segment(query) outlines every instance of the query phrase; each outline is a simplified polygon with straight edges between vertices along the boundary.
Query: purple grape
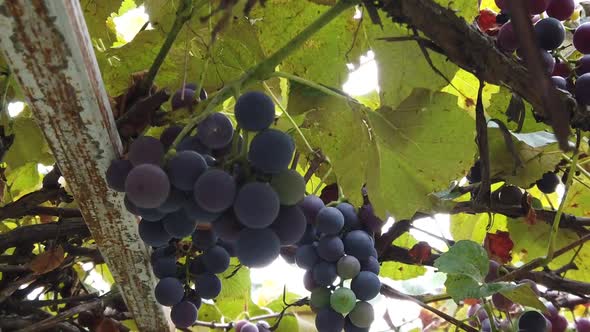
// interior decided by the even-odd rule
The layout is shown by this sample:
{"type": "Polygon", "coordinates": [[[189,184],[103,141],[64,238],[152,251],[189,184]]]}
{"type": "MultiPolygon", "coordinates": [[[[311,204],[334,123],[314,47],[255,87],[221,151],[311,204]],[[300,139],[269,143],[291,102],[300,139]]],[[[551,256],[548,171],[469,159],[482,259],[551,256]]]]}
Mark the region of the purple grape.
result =
{"type": "Polygon", "coordinates": [[[567,79],[571,74],[571,69],[569,64],[565,62],[559,61],[558,60],[555,64],[554,69],[551,75],[554,76],[560,76],[567,79]]]}
{"type": "Polygon", "coordinates": [[[169,277],[160,280],[155,288],[155,295],[156,299],[161,305],[166,306],[172,306],[180,303],[184,296],[184,288],[182,284],[178,279],[169,277]]]}
{"type": "Polygon", "coordinates": [[[351,204],[344,202],[337,205],[336,208],[343,214],[344,218],[344,223],[345,227],[349,230],[356,230],[362,228],[362,225],[355,209],[351,204]]]}
{"type": "Polygon", "coordinates": [[[549,0],[529,0],[529,12],[531,15],[535,15],[543,13],[548,7],[549,5],[549,0]]]}
{"type": "Polygon", "coordinates": [[[552,76],[551,79],[553,83],[555,86],[556,87],[562,90],[567,90],[567,83],[566,79],[561,76],[552,76]]]}
{"type": "Polygon", "coordinates": [[[238,258],[243,265],[250,267],[263,267],[268,265],[274,261],[279,256],[280,250],[280,241],[277,235],[270,229],[266,228],[267,229],[245,229],[240,232],[236,245],[237,245],[237,254],[238,258]]]}
{"type": "Polygon", "coordinates": [[[269,128],[275,119],[275,105],[271,98],[260,92],[254,91],[246,93],[239,97],[235,105],[234,113],[238,124],[241,128],[247,131],[260,131],[269,128]]]}
{"type": "Polygon", "coordinates": [[[316,316],[315,323],[318,332],[340,332],[344,327],[344,317],[340,314],[330,308],[324,308],[319,311],[316,316]]]}
{"type": "Polygon", "coordinates": [[[258,182],[252,182],[242,186],[236,197],[233,208],[235,214],[239,221],[247,227],[254,228],[264,228],[270,226],[277,217],[280,209],[280,203],[278,195],[271,186],[266,183],[258,182]]]}
{"type": "Polygon", "coordinates": [[[497,38],[497,42],[498,46],[502,51],[510,53],[514,52],[519,46],[519,42],[517,37],[514,31],[512,23],[508,22],[501,27],[498,33],[497,38]]]}
{"type": "Polygon", "coordinates": [[[342,241],[339,236],[329,235],[322,237],[318,242],[317,252],[320,257],[324,260],[330,262],[335,262],[339,260],[344,254],[344,245],[342,241]]]}
{"type": "Polygon", "coordinates": [[[171,102],[172,110],[175,110],[183,108],[191,109],[195,102],[195,91],[191,89],[186,88],[184,89],[180,89],[175,92],[171,98],[171,102]]]}
{"type": "Polygon", "coordinates": [[[590,73],[590,55],[585,55],[578,59],[576,64],[575,71],[578,76],[581,76],[587,73],[590,73]]]}
{"type": "Polygon", "coordinates": [[[191,235],[195,231],[197,223],[196,220],[188,217],[184,210],[180,210],[175,212],[168,214],[162,221],[165,231],[169,234],[175,238],[180,239],[191,235]]]}
{"type": "Polygon", "coordinates": [[[564,21],[570,18],[574,12],[576,4],[574,0],[550,0],[549,7],[548,5],[547,12],[548,16],[552,17],[561,21],[564,21]]]}
{"type": "Polygon", "coordinates": [[[199,206],[205,210],[212,213],[220,213],[231,207],[234,202],[234,198],[236,195],[236,183],[232,176],[228,173],[219,169],[209,169],[198,178],[194,185],[194,197],[199,206]]]}
{"type": "Polygon", "coordinates": [[[192,235],[192,242],[194,246],[197,250],[203,251],[214,246],[217,242],[218,238],[216,234],[210,229],[197,229],[192,235]]]}
{"type": "Polygon", "coordinates": [[[362,271],[369,271],[379,275],[380,271],[380,265],[377,259],[377,258],[371,256],[368,259],[361,262],[361,267],[362,271]]]}
{"type": "Polygon", "coordinates": [[[196,276],[195,281],[195,289],[198,294],[204,299],[213,299],[218,296],[221,291],[221,282],[219,278],[215,275],[211,273],[207,272],[208,273],[203,273],[196,276]]]}
{"type": "Polygon", "coordinates": [[[313,274],[312,270],[307,270],[304,274],[303,282],[306,289],[311,292],[312,291],[318,287],[318,286],[313,278],[313,274]]]}
{"type": "Polygon", "coordinates": [[[149,246],[158,247],[166,245],[172,238],[167,232],[164,227],[162,222],[152,222],[141,220],[138,225],[138,232],[141,239],[149,246]]]}
{"type": "Polygon", "coordinates": [[[146,221],[153,222],[159,221],[166,216],[167,213],[163,212],[158,209],[151,209],[137,208],[138,214],[142,219],[146,221]]]}
{"type": "Polygon", "coordinates": [[[298,204],[301,208],[307,220],[307,224],[315,224],[316,217],[320,210],[324,208],[325,206],[324,202],[318,197],[314,195],[308,195],[298,204]]]}
{"type": "Polygon", "coordinates": [[[510,309],[514,304],[514,302],[509,299],[501,294],[502,293],[496,293],[492,295],[492,302],[497,309],[503,311],[509,311],[510,309]]]}
{"type": "Polygon", "coordinates": [[[128,158],[133,165],[136,166],[143,164],[148,164],[161,165],[163,161],[165,151],[162,143],[157,139],[153,137],[147,136],[141,136],[134,140],[130,146],[128,154],[128,158]]]}
{"type": "Polygon", "coordinates": [[[351,288],[356,295],[357,299],[361,300],[366,301],[370,300],[374,298],[378,295],[381,288],[381,283],[377,275],[371,272],[367,271],[362,271],[351,281],[351,288]]]}
{"type": "Polygon", "coordinates": [[[169,160],[166,166],[166,170],[172,185],[180,190],[187,191],[193,190],[195,183],[200,176],[204,173],[208,166],[204,158],[199,153],[192,151],[182,151],[179,152],[169,160]]]}
{"type": "Polygon", "coordinates": [[[230,119],[222,113],[215,113],[210,115],[198,124],[197,129],[197,136],[202,143],[207,147],[211,149],[216,149],[223,148],[232,141],[234,130],[230,119]]]}
{"type": "Polygon", "coordinates": [[[125,182],[125,191],[130,201],[136,206],[142,208],[156,208],[162,205],[166,200],[170,192],[170,182],[165,172],[160,167],[150,164],[143,164],[133,168],[129,173],[125,182]]]}
{"type": "Polygon", "coordinates": [[[177,272],[176,257],[172,256],[164,256],[166,257],[161,257],[157,259],[152,262],[152,268],[155,276],[160,279],[168,277],[175,277],[177,272]]]}
{"type": "Polygon", "coordinates": [[[316,217],[316,225],[318,232],[329,235],[335,235],[339,233],[342,229],[344,225],[344,217],[342,213],[337,209],[333,207],[323,207],[318,213],[316,217]]]}
{"type": "MultiPolygon", "coordinates": [[[[560,181],[559,177],[553,172],[548,172],[544,174],[543,174],[542,178],[536,181],[537,188],[542,192],[548,194],[555,192],[556,189],[560,181]]],[[[589,80],[588,80],[590,84],[590,75],[588,75],[589,80]]]]}
{"type": "Polygon", "coordinates": [[[222,273],[229,267],[230,257],[226,250],[222,246],[217,245],[208,249],[203,253],[202,257],[202,261],[206,268],[208,272],[215,274],[222,273]]]}
{"type": "Polygon", "coordinates": [[[140,212],[139,213],[139,208],[129,200],[128,195],[125,195],[124,200],[124,204],[127,210],[131,213],[137,216],[139,216],[140,212]]]}
{"type": "Polygon", "coordinates": [[[575,83],[575,95],[578,100],[583,104],[586,105],[590,105],[590,73],[586,73],[578,78],[575,83]]]}
{"type": "Polygon", "coordinates": [[[164,130],[160,136],[160,142],[164,145],[164,149],[168,149],[180,133],[182,131],[183,127],[179,126],[170,126],[164,130]]]}
{"type": "MultiPolygon", "coordinates": [[[[255,324],[248,322],[247,322],[241,327],[239,332],[260,332],[258,328],[255,324]]],[[[236,330],[237,332],[237,329],[236,330]]]]}
{"type": "Polygon", "coordinates": [[[264,173],[273,174],[277,174],[288,169],[295,149],[295,145],[291,137],[287,134],[275,129],[267,129],[258,133],[251,142],[248,154],[248,158],[253,167],[264,173]]]}
{"type": "Polygon", "coordinates": [[[239,223],[232,211],[227,211],[216,219],[211,223],[214,231],[220,239],[230,242],[234,242],[238,240],[240,232],[244,229],[243,225],[239,223]]]}
{"type": "Polygon", "coordinates": [[[565,39],[565,29],[562,23],[558,20],[552,17],[548,17],[540,20],[536,23],[534,27],[535,33],[537,37],[538,43],[541,48],[547,50],[553,50],[557,48],[562,44],[565,39]]]}
{"type": "Polygon", "coordinates": [[[319,256],[316,249],[314,245],[308,244],[307,245],[299,246],[296,251],[295,256],[296,265],[303,269],[307,270],[311,270],[315,264],[317,264],[320,260],[319,256]]]}
{"type": "Polygon", "coordinates": [[[353,310],[349,313],[348,317],[353,324],[358,327],[363,328],[369,328],[374,320],[375,317],[373,307],[370,303],[362,301],[358,301],[353,310]]]}
{"type": "Polygon", "coordinates": [[[495,0],[495,3],[498,8],[502,10],[507,10],[508,8],[507,3],[506,5],[506,0],[495,0]]]}
{"type": "Polygon", "coordinates": [[[366,232],[359,230],[349,232],[343,239],[346,254],[354,256],[360,261],[363,261],[367,259],[372,255],[374,244],[371,238],[366,232]]]}
{"type": "Polygon", "coordinates": [[[577,332],[590,332],[590,320],[586,318],[579,318],[581,319],[577,319],[575,323],[576,329],[577,332]]]}
{"type": "Polygon", "coordinates": [[[186,199],[183,209],[189,218],[196,220],[198,224],[206,224],[211,222],[217,219],[222,214],[218,213],[214,213],[206,211],[201,207],[192,199],[186,199]]]}
{"type": "Polygon", "coordinates": [[[281,241],[281,245],[289,245],[297,243],[303,236],[306,230],[307,223],[304,214],[298,206],[281,206],[280,209],[279,214],[270,227],[277,235],[281,241]]]}
{"type": "Polygon", "coordinates": [[[333,284],[337,277],[337,273],[336,264],[324,261],[321,261],[315,265],[312,270],[312,274],[314,282],[319,286],[326,287],[324,286],[329,286],[333,284]]]}
{"type": "Polygon", "coordinates": [[[344,280],[348,279],[352,279],[360,273],[361,269],[361,263],[353,256],[343,256],[338,260],[337,265],[337,273],[340,278],[344,280]]]}
{"type": "Polygon", "coordinates": [[[584,23],[578,27],[574,33],[573,38],[573,44],[576,49],[581,53],[586,54],[590,53],[590,23],[584,23]]]}
{"type": "Polygon", "coordinates": [[[196,322],[198,315],[197,307],[193,303],[189,301],[183,301],[173,306],[170,315],[170,317],[175,326],[181,328],[187,328],[191,326],[196,322]]]}
{"type": "Polygon", "coordinates": [[[555,59],[549,52],[542,50],[541,51],[541,56],[547,73],[550,74],[552,73],[555,67],[555,59]]]}
{"type": "MultiPolygon", "coordinates": [[[[550,321],[552,325],[552,331],[550,332],[565,332],[569,324],[569,323],[565,317],[561,315],[558,315],[557,317],[550,321]]],[[[585,330],[589,332],[590,332],[590,329],[585,330]]]]}
{"type": "Polygon", "coordinates": [[[178,145],[176,149],[178,151],[184,151],[188,150],[197,152],[200,154],[210,154],[211,150],[205,146],[197,136],[187,136],[182,139],[178,145]]]}
{"type": "Polygon", "coordinates": [[[542,332],[547,331],[548,325],[550,322],[540,313],[536,311],[526,311],[518,318],[518,327],[521,331],[542,332]]]}
{"type": "Polygon", "coordinates": [[[304,179],[297,171],[289,169],[272,177],[270,184],[277,193],[282,205],[295,205],[304,199],[306,183],[304,179]]]}
{"type": "Polygon", "coordinates": [[[133,166],[129,160],[124,160],[118,159],[112,161],[106,173],[106,180],[109,187],[114,190],[120,192],[125,192],[125,181],[130,171],[132,170],[133,166]]]}
{"type": "Polygon", "coordinates": [[[187,200],[186,195],[182,192],[176,189],[172,189],[169,194],[165,202],[160,206],[159,206],[157,210],[164,213],[171,213],[177,211],[181,209],[185,206],[187,200]]]}

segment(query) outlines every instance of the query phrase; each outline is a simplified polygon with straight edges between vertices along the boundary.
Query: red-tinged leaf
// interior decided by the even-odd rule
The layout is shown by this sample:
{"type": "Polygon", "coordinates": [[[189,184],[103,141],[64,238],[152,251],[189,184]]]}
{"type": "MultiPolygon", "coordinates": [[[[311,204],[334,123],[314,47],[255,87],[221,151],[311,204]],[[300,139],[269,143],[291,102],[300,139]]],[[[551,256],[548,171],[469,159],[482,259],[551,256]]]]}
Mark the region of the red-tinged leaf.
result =
{"type": "Polygon", "coordinates": [[[436,318],[434,314],[433,315],[430,311],[423,309],[421,309],[419,316],[419,317],[422,322],[422,326],[429,326],[435,319],[436,318]]]}
{"type": "Polygon", "coordinates": [[[474,305],[480,303],[480,300],[475,298],[468,298],[463,300],[464,304],[469,305],[474,305]]]}
{"type": "Polygon", "coordinates": [[[489,9],[480,10],[478,17],[476,18],[478,27],[483,32],[487,34],[492,36],[498,33],[500,27],[497,23],[496,18],[496,13],[489,9]]]}
{"type": "Polygon", "coordinates": [[[487,233],[485,240],[484,246],[487,251],[490,258],[504,264],[511,261],[511,252],[514,246],[514,244],[510,237],[509,232],[497,231],[497,233],[487,233]]]}
{"type": "Polygon", "coordinates": [[[95,332],[116,332],[120,331],[118,325],[115,321],[110,318],[103,318],[100,322],[96,327],[95,332]]]}
{"type": "Polygon", "coordinates": [[[53,216],[45,215],[40,215],[40,222],[44,224],[46,223],[50,223],[54,221],[53,218],[53,216]]]}
{"type": "Polygon", "coordinates": [[[34,273],[41,275],[49,272],[54,270],[60,266],[63,262],[65,258],[65,254],[64,249],[60,246],[50,249],[38,255],[30,262],[29,267],[34,273]]]}
{"type": "Polygon", "coordinates": [[[426,242],[422,241],[417,243],[409,250],[409,255],[412,257],[415,262],[420,264],[425,261],[429,259],[431,255],[431,248],[429,244],[426,242]]]}

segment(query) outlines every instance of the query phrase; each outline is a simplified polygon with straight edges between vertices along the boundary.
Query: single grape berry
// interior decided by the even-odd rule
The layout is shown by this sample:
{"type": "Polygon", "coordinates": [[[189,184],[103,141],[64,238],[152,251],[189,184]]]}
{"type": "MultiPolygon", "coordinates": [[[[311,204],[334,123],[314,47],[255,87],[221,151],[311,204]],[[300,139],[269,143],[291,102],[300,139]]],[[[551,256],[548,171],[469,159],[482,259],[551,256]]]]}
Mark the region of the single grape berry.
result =
{"type": "Polygon", "coordinates": [[[175,110],[183,108],[191,109],[193,107],[195,100],[195,91],[191,89],[186,88],[184,89],[180,89],[175,92],[172,97],[171,102],[172,110],[175,110]]]}
{"type": "Polygon", "coordinates": [[[251,142],[248,154],[248,159],[254,168],[264,173],[273,174],[277,174],[288,169],[295,149],[295,145],[291,137],[287,134],[281,131],[273,129],[267,129],[258,133],[251,142]]]}
{"type": "Polygon", "coordinates": [[[581,76],[587,73],[590,73],[590,54],[587,54],[578,59],[576,63],[575,71],[578,76],[581,76]]]}
{"type": "Polygon", "coordinates": [[[489,263],[489,267],[487,275],[485,277],[485,282],[491,282],[498,278],[499,276],[499,270],[500,264],[494,260],[490,260],[489,263]]]}
{"type": "Polygon", "coordinates": [[[340,278],[344,280],[348,279],[352,279],[358,275],[361,270],[361,263],[353,256],[348,255],[340,258],[337,263],[337,273],[340,278]]]}
{"type": "Polygon", "coordinates": [[[167,174],[159,167],[152,164],[143,164],[133,168],[127,176],[125,183],[125,191],[130,201],[136,206],[142,208],[157,208],[165,202],[170,192],[170,184],[167,174]]]}
{"type": "Polygon", "coordinates": [[[168,306],[172,306],[180,303],[184,295],[184,288],[182,284],[178,279],[169,277],[160,280],[155,288],[155,295],[156,299],[161,305],[168,306]]]}
{"type": "Polygon", "coordinates": [[[246,93],[239,97],[235,105],[234,113],[239,126],[243,129],[249,131],[260,131],[266,129],[271,126],[275,118],[275,106],[271,98],[262,92],[255,91],[246,93]]]}
{"type": "Polygon", "coordinates": [[[130,146],[128,154],[128,158],[133,165],[136,166],[143,164],[150,164],[161,165],[163,161],[165,150],[164,152],[164,147],[160,140],[150,136],[142,136],[135,139],[130,146]]]}
{"type": "Polygon", "coordinates": [[[366,271],[362,271],[351,281],[351,288],[356,295],[359,300],[367,301],[372,299],[378,295],[381,287],[381,283],[377,275],[371,272],[366,271]]]}
{"type": "Polygon", "coordinates": [[[330,300],[330,305],[333,310],[342,314],[346,314],[350,312],[355,307],[356,301],[356,297],[354,292],[348,288],[340,287],[334,291],[331,295],[330,300]]]}
{"type": "Polygon", "coordinates": [[[586,318],[581,318],[576,320],[576,324],[575,324],[577,332],[589,332],[590,330],[590,320],[586,318]]]}
{"type": "Polygon", "coordinates": [[[590,23],[584,23],[577,28],[574,33],[573,38],[573,44],[576,49],[581,53],[586,54],[590,53],[590,23]]]}
{"type": "Polygon", "coordinates": [[[323,287],[319,287],[311,291],[310,302],[311,306],[316,309],[321,309],[328,306],[330,303],[331,291],[327,288],[323,287]]]}
{"type": "MultiPolygon", "coordinates": [[[[537,181],[536,184],[539,190],[544,193],[549,194],[555,192],[557,186],[560,182],[559,178],[555,173],[551,172],[546,172],[548,173],[543,174],[542,178],[537,181]]],[[[590,80],[590,76],[589,74],[589,78],[590,80]]]]}
{"type": "Polygon", "coordinates": [[[518,327],[520,331],[529,332],[537,331],[542,332],[547,331],[549,321],[540,313],[536,311],[526,311],[518,318],[518,327]]]}
{"type": "Polygon", "coordinates": [[[187,328],[194,324],[197,319],[198,315],[198,311],[196,306],[192,302],[188,301],[183,301],[173,306],[170,315],[170,317],[175,326],[181,328],[187,328]]]}
{"type": "Polygon", "coordinates": [[[324,286],[322,287],[328,286],[333,284],[337,277],[336,264],[324,261],[321,261],[314,266],[312,271],[313,279],[318,286],[324,286]]]}
{"type": "Polygon", "coordinates": [[[578,78],[575,83],[575,95],[578,100],[583,104],[586,105],[590,105],[590,73],[586,73],[578,78]]]}
{"type": "Polygon", "coordinates": [[[198,274],[195,279],[195,289],[200,296],[204,299],[213,299],[218,296],[221,291],[221,282],[219,278],[215,275],[209,272],[198,274]]]}
{"type": "Polygon", "coordinates": [[[279,256],[280,250],[280,241],[277,235],[272,230],[267,228],[259,229],[250,229],[246,228],[239,233],[239,237],[237,241],[237,254],[238,258],[243,265],[250,267],[263,267],[271,263],[279,256]]]}
{"type": "Polygon", "coordinates": [[[304,178],[296,171],[289,169],[278,174],[272,177],[270,184],[277,193],[282,205],[294,205],[304,199],[306,186],[304,178]]]}
{"type": "Polygon", "coordinates": [[[181,151],[169,160],[166,166],[166,170],[172,185],[177,188],[184,191],[189,191],[193,189],[194,184],[200,176],[208,167],[204,158],[199,153],[192,151],[181,151]]]}
{"type": "Polygon", "coordinates": [[[317,251],[319,256],[324,260],[330,262],[335,262],[339,260],[344,254],[344,244],[339,236],[330,235],[326,235],[321,238],[318,242],[317,251]]]}
{"type": "Polygon", "coordinates": [[[497,309],[503,311],[508,311],[514,304],[515,303],[500,293],[496,293],[492,295],[492,302],[497,309]]]}
{"type": "Polygon", "coordinates": [[[314,245],[309,244],[307,245],[299,246],[296,251],[295,256],[296,265],[303,269],[307,270],[311,270],[315,264],[320,261],[318,254],[314,245]]]}
{"type": "MultiPolygon", "coordinates": [[[[549,0],[529,0],[529,14],[533,15],[537,15],[542,13],[547,9],[549,4],[549,0]]],[[[506,2],[511,0],[505,0],[506,2]]]]}
{"type": "Polygon", "coordinates": [[[551,79],[556,88],[558,88],[562,90],[567,90],[567,82],[565,78],[561,76],[552,76],[551,79]]]}
{"type": "Polygon", "coordinates": [[[576,4],[575,5],[575,0],[550,0],[549,6],[547,8],[547,12],[548,16],[552,17],[561,21],[564,21],[570,18],[574,12],[576,4]]]}
{"type": "Polygon", "coordinates": [[[541,48],[547,50],[553,50],[557,48],[562,44],[565,39],[565,29],[562,23],[558,20],[552,17],[548,17],[541,20],[536,23],[534,27],[535,33],[537,37],[538,43],[541,48]]]}
{"type": "Polygon", "coordinates": [[[307,224],[315,224],[316,217],[320,210],[324,208],[325,206],[324,202],[318,197],[314,195],[309,195],[304,197],[302,201],[298,203],[299,206],[302,210],[307,220],[307,224]]]}
{"type": "Polygon", "coordinates": [[[221,113],[215,113],[210,115],[198,124],[197,129],[197,136],[202,143],[207,147],[211,149],[219,149],[224,147],[231,142],[234,132],[233,126],[230,119],[225,115],[221,113]]]}
{"type": "Polygon", "coordinates": [[[220,213],[230,208],[234,202],[234,198],[236,195],[237,187],[234,178],[228,173],[219,169],[209,169],[202,174],[193,184],[193,192],[194,198],[198,205],[206,211],[212,213],[220,213]]]}
{"type": "Polygon", "coordinates": [[[356,304],[353,310],[349,314],[348,316],[352,324],[358,327],[363,328],[369,328],[374,320],[374,313],[373,306],[367,302],[360,301],[356,303],[356,304]]]}
{"type": "Polygon", "coordinates": [[[179,126],[170,126],[164,130],[160,136],[160,142],[164,145],[164,149],[168,149],[180,133],[182,131],[183,127],[179,126]]]}
{"type": "Polygon", "coordinates": [[[110,188],[119,192],[125,192],[125,181],[129,173],[133,167],[132,163],[128,160],[122,160],[118,159],[112,161],[106,173],[106,177],[107,183],[110,188]]]}
{"type": "Polygon", "coordinates": [[[159,247],[167,244],[173,237],[165,230],[162,221],[153,222],[141,220],[138,225],[138,232],[140,237],[147,245],[155,247],[159,247]]]}
{"type": "Polygon", "coordinates": [[[498,33],[497,38],[497,42],[499,49],[505,52],[511,53],[515,51],[519,46],[519,42],[514,30],[512,23],[508,22],[501,27],[498,33]]]}
{"type": "Polygon", "coordinates": [[[481,182],[481,161],[478,159],[470,169],[469,173],[466,176],[467,180],[471,183],[476,183],[481,182]]]}
{"type": "Polygon", "coordinates": [[[280,209],[279,214],[270,227],[277,235],[281,241],[281,245],[289,245],[294,244],[301,240],[306,231],[307,223],[304,215],[300,208],[296,206],[281,206],[280,209]]]}
{"type": "Polygon", "coordinates": [[[340,332],[344,327],[344,317],[337,312],[329,308],[324,308],[319,311],[316,316],[315,323],[318,332],[340,332]]]}
{"type": "Polygon", "coordinates": [[[344,225],[344,217],[342,213],[337,208],[333,207],[325,207],[319,211],[316,217],[316,224],[317,230],[321,233],[330,235],[334,235],[339,233],[342,229],[344,225]]]}
{"type": "Polygon", "coordinates": [[[510,185],[504,185],[499,191],[499,195],[498,199],[501,204],[510,205],[521,205],[522,192],[520,188],[516,186],[510,185]]]}
{"type": "Polygon", "coordinates": [[[233,207],[234,213],[240,222],[247,227],[254,228],[266,228],[272,224],[279,214],[280,208],[280,204],[279,197],[272,187],[266,183],[258,182],[253,182],[245,184],[238,192],[233,207]]]}

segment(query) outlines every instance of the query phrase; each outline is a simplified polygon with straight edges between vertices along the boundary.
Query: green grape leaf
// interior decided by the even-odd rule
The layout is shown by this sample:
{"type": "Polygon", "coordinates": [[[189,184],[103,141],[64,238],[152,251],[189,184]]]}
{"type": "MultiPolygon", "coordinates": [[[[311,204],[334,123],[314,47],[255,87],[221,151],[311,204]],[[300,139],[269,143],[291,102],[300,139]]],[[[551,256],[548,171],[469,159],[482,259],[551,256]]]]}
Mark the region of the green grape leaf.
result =
{"type": "Polygon", "coordinates": [[[490,221],[490,217],[486,213],[476,214],[477,215],[467,214],[455,214],[450,216],[450,231],[455,241],[462,240],[470,240],[479,243],[483,243],[486,235],[486,229],[487,225],[490,221]]]}
{"type": "Polygon", "coordinates": [[[27,163],[37,163],[45,160],[45,157],[49,150],[42,133],[40,129],[32,118],[21,115],[13,119],[12,132],[15,135],[13,144],[4,156],[4,160],[11,169],[16,169],[27,163]]]}
{"type": "MultiPolygon", "coordinates": [[[[366,31],[369,45],[365,46],[367,50],[371,49],[374,53],[379,69],[379,82],[382,106],[396,107],[403,101],[410,96],[415,88],[421,88],[436,91],[448,84],[446,80],[435,73],[429,65],[416,42],[411,41],[391,42],[376,39],[387,37],[406,37],[412,35],[408,28],[394,23],[389,20],[384,20],[384,28],[374,25],[368,20],[364,20],[363,24],[366,31]]],[[[442,55],[430,50],[429,54],[435,67],[443,73],[450,80],[459,68],[442,55]]]]}
{"type": "MultiPolygon", "coordinates": [[[[519,219],[509,219],[507,224],[510,237],[514,243],[513,253],[518,255],[523,263],[528,262],[536,258],[547,256],[548,243],[550,234],[550,226],[546,223],[539,220],[533,225],[528,224],[521,218],[519,219]]],[[[590,282],[590,246],[584,245],[580,250],[573,262],[577,265],[577,269],[568,270],[566,278],[581,281],[590,282]]],[[[555,250],[557,250],[579,239],[579,236],[573,231],[561,228],[558,233],[555,250]]],[[[575,248],[560,256],[553,259],[548,265],[549,269],[557,269],[569,263],[572,259],[576,252],[577,248],[575,248]]]]}
{"type": "Polygon", "coordinates": [[[31,192],[39,188],[41,184],[41,177],[38,171],[37,164],[36,162],[31,162],[22,165],[15,169],[11,169],[6,175],[8,185],[10,189],[10,193],[13,200],[15,200],[19,197],[23,195],[31,192]]]}
{"type": "Polygon", "coordinates": [[[235,270],[238,266],[239,262],[236,258],[232,258],[228,269],[218,277],[222,280],[222,289],[217,298],[219,301],[227,298],[232,299],[239,299],[244,298],[248,299],[250,295],[251,283],[249,269],[242,265],[237,272],[232,276],[235,270]]]}
{"type": "Polygon", "coordinates": [[[430,211],[436,198],[432,193],[448,187],[450,182],[464,176],[469,168],[475,152],[473,119],[456,105],[456,100],[452,95],[420,89],[416,89],[406,100],[395,109],[384,107],[375,112],[367,112],[370,126],[373,145],[364,149],[370,150],[369,165],[366,184],[371,201],[378,215],[384,217],[387,211],[399,219],[410,217],[418,210],[430,211]]]}
{"type": "MultiPolygon", "coordinates": [[[[338,183],[345,195],[353,205],[358,206],[362,204],[361,188],[365,182],[365,175],[367,168],[367,147],[370,143],[368,130],[363,124],[363,113],[359,110],[363,107],[352,100],[330,96],[322,94],[315,98],[309,95],[298,94],[298,86],[291,86],[288,113],[292,110],[296,114],[304,112],[302,106],[309,106],[312,110],[307,113],[304,122],[301,126],[302,131],[312,147],[320,147],[323,153],[330,158],[334,173],[338,183]]],[[[300,151],[308,151],[306,147],[301,147],[300,151]]]]}
{"type": "Polygon", "coordinates": [[[490,155],[495,156],[491,159],[490,166],[490,173],[492,178],[500,178],[505,180],[509,183],[525,188],[529,187],[537,180],[541,178],[544,173],[555,169],[555,167],[561,160],[561,151],[553,134],[546,132],[522,133],[510,133],[517,154],[522,162],[521,168],[516,166],[514,157],[506,145],[502,131],[498,128],[488,127],[489,143],[490,155]]]}
{"type": "Polygon", "coordinates": [[[439,258],[435,260],[434,265],[440,271],[452,275],[459,275],[466,276],[472,279],[476,282],[482,282],[489,269],[489,261],[487,253],[481,245],[475,242],[467,240],[460,240],[453,245],[448,251],[442,254],[439,258]]]}
{"type": "MultiPolygon", "coordinates": [[[[119,12],[123,1],[121,0],[80,0],[80,6],[83,10],[85,22],[95,47],[98,46],[99,48],[110,47],[117,38],[114,26],[108,26],[107,21],[111,16],[111,14],[119,12]]],[[[126,0],[127,3],[132,1],[126,0]]]]}
{"type": "Polygon", "coordinates": [[[490,296],[504,289],[511,287],[511,285],[507,283],[499,283],[481,284],[469,276],[458,274],[448,274],[445,283],[446,291],[453,299],[457,303],[462,300],[470,298],[474,298],[477,299],[490,296]]]}
{"type": "MultiPolygon", "coordinates": [[[[302,47],[297,50],[282,62],[280,70],[326,85],[339,87],[346,81],[348,72],[346,64],[358,60],[359,54],[354,52],[355,34],[359,24],[358,20],[353,19],[354,9],[352,8],[334,19],[305,42],[302,47]]],[[[254,22],[262,48],[267,55],[272,54],[316,19],[322,13],[329,9],[328,6],[316,4],[308,1],[295,1],[269,0],[264,7],[256,6],[250,15],[250,19],[254,22]]]]}
{"type": "Polygon", "coordinates": [[[466,0],[435,0],[436,2],[445,7],[454,10],[458,16],[463,17],[469,24],[473,21],[477,15],[479,11],[478,4],[476,1],[466,0]]]}
{"type": "Polygon", "coordinates": [[[537,295],[533,290],[529,284],[519,284],[514,287],[501,290],[500,293],[514,302],[520,304],[524,306],[531,307],[543,311],[547,310],[546,306],[539,299],[537,295]]]}
{"type": "MultiPolygon", "coordinates": [[[[499,91],[491,95],[491,99],[489,105],[485,105],[485,112],[492,118],[498,119],[508,126],[509,129],[513,130],[517,129],[518,125],[515,121],[508,121],[511,119],[517,120],[519,114],[506,114],[513,95],[509,89],[505,87],[500,87],[499,91]]],[[[538,122],[534,119],[532,107],[529,103],[523,100],[524,104],[524,116],[525,116],[521,132],[525,133],[541,131],[551,128],[542,122],[538,122]]]]}

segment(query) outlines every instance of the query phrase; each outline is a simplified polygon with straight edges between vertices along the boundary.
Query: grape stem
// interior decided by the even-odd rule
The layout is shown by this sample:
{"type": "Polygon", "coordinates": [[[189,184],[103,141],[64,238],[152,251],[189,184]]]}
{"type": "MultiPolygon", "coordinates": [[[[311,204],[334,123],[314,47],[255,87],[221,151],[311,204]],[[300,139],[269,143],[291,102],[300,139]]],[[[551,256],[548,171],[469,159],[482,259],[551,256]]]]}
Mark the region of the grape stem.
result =
{"type": "Polygon", "coordinates": [[[199,104],[196,112],[198,115],[191,119],[178,136],[171,146],[176,147],[179,142],[205,117],[214,112],[216,108],[233,95],[234,89],[240,89],[255,81],[263,81],[271,77],[276,68],[283,60],[302,47],[304,42],[342,13],[357,4],[360,0],[341,0],[321,15],[313,22],[273,54],[269,57],[245,72],[241,77],[223,88],[211,98],[204,102],[199,104]]]}
{"type": "Polygon", "coordinates": [[[280,71],[276,71],[270,76],[274,77],[278,77],[287,79],[315,89],[322,92],[327,95],[339,98],[346,98],[344,99],[350,98],[346,95],[342,94],[330,89],[323,85],[292,74],[280,71]]]}
{"type": "Polygon", "coordinates": [[[165,41],[150,68],[147,74],[140,84],[139,93],[140,96],[146,95],[152,86],[156,76],[167,55],[175,41],[184,24],[190,20],[194,11],[193,0],[182,0],[177,10],[175,19],[170,31],[168,33],[165,41]]]}

